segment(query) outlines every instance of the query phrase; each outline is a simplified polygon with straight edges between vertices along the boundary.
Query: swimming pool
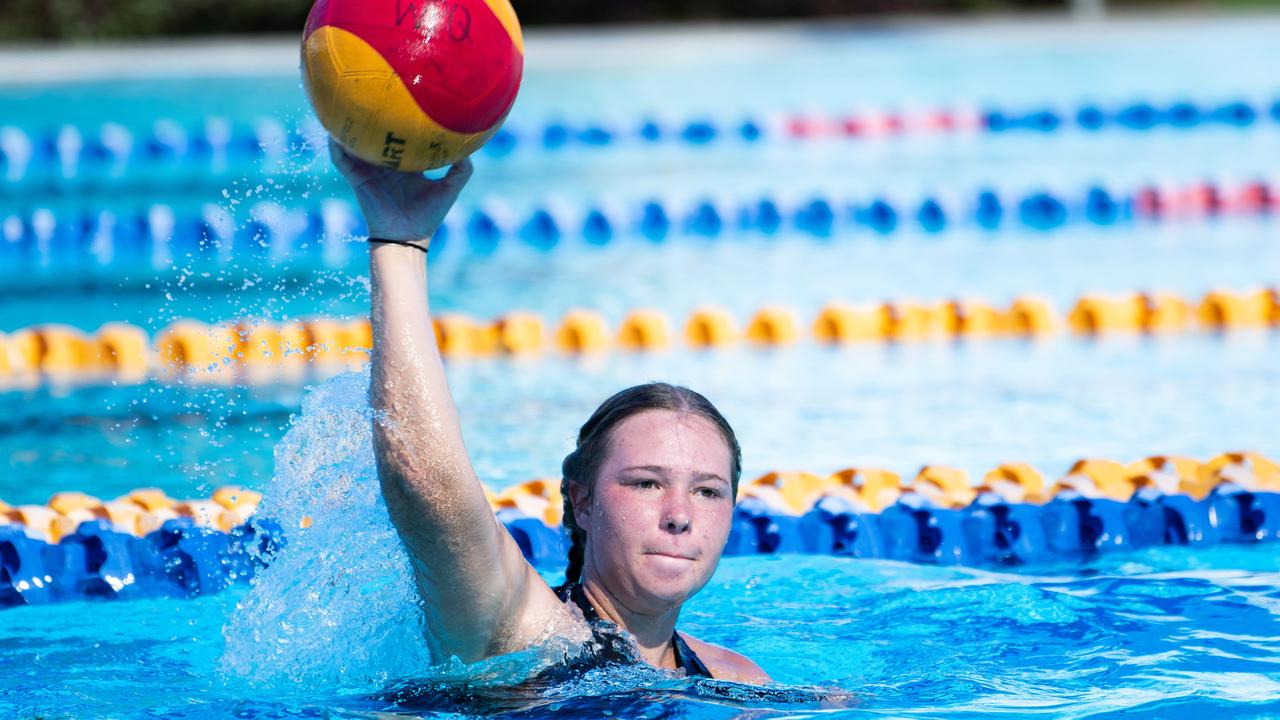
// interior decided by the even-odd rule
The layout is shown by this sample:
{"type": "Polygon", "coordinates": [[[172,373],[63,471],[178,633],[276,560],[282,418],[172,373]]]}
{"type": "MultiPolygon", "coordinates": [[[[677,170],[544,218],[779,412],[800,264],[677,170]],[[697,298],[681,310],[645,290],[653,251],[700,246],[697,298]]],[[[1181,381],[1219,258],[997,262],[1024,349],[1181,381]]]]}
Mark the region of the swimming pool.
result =
{"type": "MultiPolygon", "coordinates": [[[[1012,222],[989,231],[968,218],[936,233],[910,222],[891,234],[847,223],[826,236],[795,228],[676,232],[660,242],[629,232],[597,245],[570,229],[551,249],[520,235],[519,221],[541,207],[578,219],[586,206],[630,206],[656,196],[672,208],[770,197],[786,208],[813,197],[884,198],[905,209],[927,195],[965,204],[984,186],[1017,196],[1042,188],[1073,197],[1095,183],[1117,188],[1270,179],[1280,125],[1264,117],[1250,126],[906,135],[875,140],[843,138],[543,147],[527,141],[554,120],[631,127],[652,114],[675,126],[701,116],[731,125],[751,116],[772,129],[780,116],[838,116],[853,108],[900,109],[997,105],[1020,110],[1193,101],[1208,108],[1243,99],[1262,109],[1274,100],[1274,20],[1118,22],[1083,33],[1043,24],[651,32],[530,38],[528,79],[510,123],[524,143],[506,157],[484,156],[464,210],[516,218],[497,247],[482,253],[454,234],[433,265],[433,303],[485,319],[519,308],[556,318],[576,306],[597,309],[616,325],[629,310],[647,306],[678,317],[710,302],[743,317],[773,302],[811,316],[828,301],[978,296],[999,303],[1033,292],[1066,309],[1081,293],[1160,289],[1184,295],[1276,284],[1280,256],[1267,215],[1072,222],[1047,231],[1012,222]]],[[[371,716],[380,706],[370,697],[393,679],[420,676],[426,663],[393,539],[367,482],[370,465],[359,375],[323,384],[305,407],[298,382],[239,388],[178,385],[18,389],[0,394],[0,457],[7,458],[0,499],[35,504],[64,489],[112,497],[147,484],[184,499],[233,483],[265,491],[263,513],[316,519],[249,591],[191,599],[21,607],[1,612],[2,698],[22,716],[371,716]]],[[[748,478],[776,469],[826,473],[857,463],[910,473],[925,463],[953,465],[976,478],[1002,461],[1028,461],[1053,478],[1083,456],[1130,461],[1157,453],[1205,458],[1239,447],[1280,455],[1274,429],[1280,404],[1275,331],[1224,333],[911,343],[690,351],[518,360],[483,358],[451,363],[451,380],[480,477],[495,490],[554,472],[582,418],[617,387],[656,378],[686,383],[713,398],[739,430],[748,478]]],[[[1274,547],[1224,546],[1202,549],[1160,547],[1023,570],[961,569],[802,556],[730,558],[682,620],[691,632],[745,651],[783,683],[840,687],[860,697],[848,715],[1265,716],[1277,699],[1274,547]]],[[[365,304],[358,245],[337,263],[318,257],[208,263],[191,274],[111,262],[80,274],[58,266],[12,273],[0,306],[0,330],[58,321],[88,330],[121,319],[155,333],[177,318],[358,316],[365,304]]],[[[161,115],[192,125],[211,115],[301,123],[303,98],[287,61],[238,77],[169,78],[5,86],[6,122],[37,131],[54,122],[96,127],[105,119],[144,129],[161,115]]],[[[236,169],[211,180],[192,170],[181,183],[162,168],[129,186],[0,196],[1,215],[112,210],[124,217],[163,202],[180,218],[232,197],[313,208],[336,190],[333,174],[236,169]]],[[[634,692],[653,677],[591,678],[589,687],[627,715],[812,715],[812,696],[744,700],[675,685],[634,692]]],[[[563,698],[541,699],[529,714],[550,713],[563,698]]]]}

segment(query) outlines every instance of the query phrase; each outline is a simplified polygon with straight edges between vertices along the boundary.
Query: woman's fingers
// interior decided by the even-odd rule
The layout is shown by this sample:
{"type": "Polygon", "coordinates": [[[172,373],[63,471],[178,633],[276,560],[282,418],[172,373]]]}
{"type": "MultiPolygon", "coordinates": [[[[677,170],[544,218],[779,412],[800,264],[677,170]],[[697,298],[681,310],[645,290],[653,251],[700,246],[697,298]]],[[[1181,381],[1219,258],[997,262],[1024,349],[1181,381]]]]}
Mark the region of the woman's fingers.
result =
{"type": "Polygon", "coordinates": [[[441,180],[451,183],[465,184],[473,172],[473,165],[469,156],[451,166],[445,177],[441,180]]]}
{"type": "MultiPolygon", "coordinates": [[[[409,177],[422,180],[420,173],[402,173],[386,172],[384,169],[366,162],[355,156],[348,151],[330,135],[328,141],[331,160],[343,175],[353,180],[368,181],[378,173],[407,182],[409,177]]],[[[469,156],[452,165],[444,177],[432,184],[442,185],[457,194],[473,174],[473,167],[469,156]]]]}
{"type": "Polygon", "coordinates": [[[473,167],[469,158],[464,158],[450,168],[446,175],[437,182],[437,186],[442,190],[442,194],[447,196],[450,202],[457,197],[472,175],[473,167]]]}
{"type": "Polygon", "coordinates": [[[438,180],[431,180],[420,173],[395,171],[366,162],[355,156],[330,136],[329,145],[331,160],[353,189],[372,235],[385,238],[414,240],[432,236],[471,176],[474,169],[469,159],[464,159],[450,167],[446,174],[438,180]]]}
{"type": "Polygon", "coordinates": [[[328,138],[328,147],[331,160],[338,169],[345,174],[351,170],[353,165],[351,157],[341,145],[330,135],[328,138]]]}
{"type": "Polygon", "coordinates": [[[353,187],[357,186],[367,181],[370,176],[367,170],[367,164],[348,152],[343,146],[330,136],[328,141],[331,161],[339,171],[353,187]]]}
{"type": "Polygon", "coordinates": [[[329,147],[331,160],[341,173],[354,185],[368,181],[384,170],[355,156],[330,136],[329,141],[329,147]]]}

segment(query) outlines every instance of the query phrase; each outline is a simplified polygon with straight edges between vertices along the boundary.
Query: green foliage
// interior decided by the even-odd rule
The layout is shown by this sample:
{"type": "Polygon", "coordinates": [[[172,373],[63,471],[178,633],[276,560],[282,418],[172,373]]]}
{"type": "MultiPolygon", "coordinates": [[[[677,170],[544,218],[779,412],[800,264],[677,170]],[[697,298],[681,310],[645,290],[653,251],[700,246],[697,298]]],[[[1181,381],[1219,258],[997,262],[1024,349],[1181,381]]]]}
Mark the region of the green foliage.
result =
{"type": "MultiPolygon", "coordinates": [[[[67,40],[300,32],[313,0],[0,0],[4,22],[0,23],[0,39],[67,40]]],[[[610,23],[641,21],[708,20],[723,18],[793,18],[901,13],[940,13],[1001,12],[1061,8],[1067,0],[554,0],[512,0],[524,25],[610,23]]],[[[1280,0],[1188,0],[1171,3],[1167,0],[1109,0],[1112,6],[1147,8],[1174,5],[1211,7],[1280,6],[1280,0]]]]}
{"type": "Polygon", "coordinates": [[[0,38],[56,40],[152,37],[191,35],[242,34],[266,32],[300,32],[311,2],[305,0],[0,0],[5,21],[0,24],[0,38]]]}

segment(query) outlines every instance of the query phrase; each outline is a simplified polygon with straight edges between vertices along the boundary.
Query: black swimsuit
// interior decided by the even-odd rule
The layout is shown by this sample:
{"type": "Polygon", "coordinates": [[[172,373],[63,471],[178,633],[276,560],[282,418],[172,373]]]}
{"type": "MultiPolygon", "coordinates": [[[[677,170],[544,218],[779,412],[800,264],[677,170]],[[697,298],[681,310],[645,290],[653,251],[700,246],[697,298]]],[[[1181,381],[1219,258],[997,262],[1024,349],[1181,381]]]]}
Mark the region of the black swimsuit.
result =
{"type": "MultiPolygon", "coordinates": [[[[631,698],[625,693],[612,693],[595,698],[585,697],[548,700],[547,692],[577,682],[589,673],[603,668],[644,664],[634,644],[617,625],[601,617],[587,599],[579,584],[557,587],[555,592],[564,602],[573,602],[581,610],[591,629],[593,642],[589,643],[585,652],[544,669],[532,677],[512,685],[472,684],[468,682],[411,680],[398,682],[373,696],[376,701],[391,703],[397,711],[477,713],[533,712],[552,701],[558,707],[570,702],[578,714],[596,716],[615,711],[617,716],[644,715],[653,703],[648,694],[631,698]],[[618,710],[629,702],[638,704],[634,713],[618,710]]],[[[672,641],[677,666],[690,678],[713,678],[712,674],[679,634],[673,633],[672,641]]]]}
{"type": "MultiPolygon", "coordinates": [[[[562,601],[574,603],[580,609],[591,628],[594,640],[602,649],[597,662],[634,662],[634,652],[623,655],[618,647],[617,642],[620,638],[615,624],[602,618],[586,597],[580,583],[556,587],[556,593],[562,601]]],[[[678,632],[673,632],[672,642],[677,668],[684,670],[687,676],[713,678],[709,670],[678,632]]]]}

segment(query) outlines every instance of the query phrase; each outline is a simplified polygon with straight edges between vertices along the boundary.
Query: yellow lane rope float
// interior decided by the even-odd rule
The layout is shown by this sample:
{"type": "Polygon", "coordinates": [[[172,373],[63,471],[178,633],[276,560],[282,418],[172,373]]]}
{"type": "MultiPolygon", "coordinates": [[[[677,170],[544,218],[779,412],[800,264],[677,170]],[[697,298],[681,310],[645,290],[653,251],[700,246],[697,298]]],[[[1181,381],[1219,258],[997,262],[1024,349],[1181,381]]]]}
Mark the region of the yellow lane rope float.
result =
{"type": "MultiPolygon", "coordinates": [[[[742,485],[724,550],[726,556],[786,553],[820,554],[942,564],[1032,564],[1089,558],[1098,552],[1166,545],[1198,546],[1280,540],[1280,465],[1255,453],[1226,453],[1203,463],[1191,458],[1159,455],[1127,464],[1102,459],[1081,459],[1052,484],[1026,463],[1006,463],[990,471],[976,485],[958,468],[927,464],[907,483],[896,473],[881,468],[852,467],[827,475],[799,472],[771,472],[742,485]]],[[[291,518],[289,527],[257,510],[261,497],[241,488],[221,488],[209,498],[179,502],[154,489],[137,490],[109,502],[77,492],[58,493],[44,505],[9,506],[0,501],[0,548],[5,572],[0,574],[0,607],[95,598],[185,597],[215,592],[234,583],[248,582],[296,532],[306,532],[312,517],[291,518]]],[[[495,514],[532,565],[548,572],[563,567],[567,548],[561,526],[562,499],[557,480],[539,479],[485,494],[495,514]]]]}
{"type": "MultiPolygon", "coordinates": [[[[1250,492],[1280,493],[1280,463],[1255,452],[1228,452],[1204,461],[1178,456],[1152,456],[1128,464],[1106,459],[1080,459],[1052,483],[1032,465],[1016,462],[1004,463],[986,473],[975,484],[963,470],[942,465],[925,465],[909,480],[888,469],[856,465],[825,475],[796,471],[772,471],[740,485],[739,500],[757,500],[776,513],[792,516],[804,515],[826,498],[840,499],[859,512],[874,514],[903,501],[956,510],[970,506],[985,494],[1009,503],[1044,505],[1061,495],[1126,502],[1145,487],[1164,495],[1184,495],[1200,501],[1225,482],[1250,492]]],[[[86,520],[106,520],[119,532],[142,537],[172,518],[189,518],[198,526],[226,531],[244,523],[258,508],[262,495],[240,487],[220,487],[209,498],[179,501],[154,488],[139,489],[109,501],[78,492],[57,493],[44,505],[8,505],[0,500],[0,523],[21,525],[29,536],[56,543],[86,520]]],[[[485,487],[485,495],[495,512],[512,511],[555,528],[561,523],[563,506],[559,479],[537,478],[495,492],[485,487]]],[[[301,526],[310,526],[309,518],[302,519],[301,526]]]]}
{"type": "Polygon", "coordinates": [[[25,505],[11,506],[0,501],[0,525],[11,524],[21,525],[29,536],[53,543],[74,532],[83,521],[106,520],[116,531],[140,538],[158,529],[168,520],[187,517],[197,526],[226,532],[244,523],[256,510],[261,499],[260,493],[238,487],[221,487],[209,498],[181,501],[168,497],[163,491],[153,488],[138,489],[112,500],[105,500],[80,492],[63,492],[55,494],[45,505],[25,505]]]}
{"type": "MultiPolygon", "coordinates": [[[[1193,331],[1223,332],[1280,327],[1280,288],[1244,292],[1212,291],[1197,300],[1157,292],[1083,296],[1063,315],[1046,300],[1031,296],[1018,297],[1005,308],[972,298],[935,302],[895,301],[861,304],[829,303],[810,320],[783,306],[764,306],[744,323],[723,308],[702,307],[680,320],[654,309],[637,309],[627,314],[615,329],[599,311],[572,309],[553,325],[534,313],[515,311],[486,322],[452,312],[433,319],[440,353],[451,359],[494,356],[532,356],[554,352],[570,355],[591,355],[609,351],[656,352],[681,344],[694,350],[735,346],[786,347],[806,339],[825,345],[953,339],[1039,338],[1066,330],[1083,337],[1123,334],[1163,334],[1193,331]]],[[[0,386],[31,384],[47,379],[57,382],[138,382],[148,378],[236,382],[272,381],[357,367],[367,361],[373,336],[367,319],[341,320],[321,318],[283,322],[253,321],[213,324],[182,319],[162,329],[152,341],[140,327],[111,322],[92,334],[64,325],[39,325],[0,335],[0,386]]]]}

